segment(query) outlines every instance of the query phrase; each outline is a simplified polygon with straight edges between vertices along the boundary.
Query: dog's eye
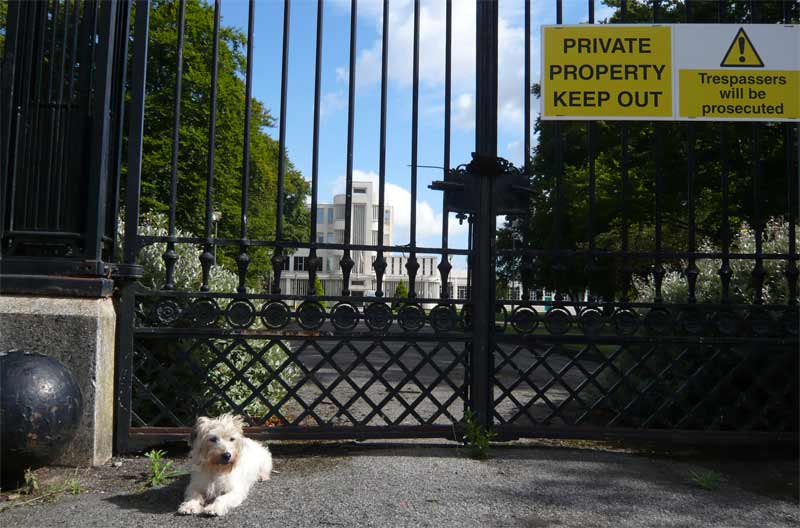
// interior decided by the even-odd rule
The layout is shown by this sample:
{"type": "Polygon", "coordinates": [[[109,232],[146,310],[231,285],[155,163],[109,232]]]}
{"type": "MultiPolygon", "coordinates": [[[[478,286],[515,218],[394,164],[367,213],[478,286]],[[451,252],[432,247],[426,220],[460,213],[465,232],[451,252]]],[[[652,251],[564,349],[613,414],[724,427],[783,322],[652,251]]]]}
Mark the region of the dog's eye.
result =
{"type": "Polygon", "coordinates": [[[211,436],[210,438],[209,436],[209,441],[213,443],[216,443],[218,439],[216,436],[211,436]]]}
{"type": "Polygon", "coordinates": [[[235,438],[231,437],[233,438],[230,438],[230,441],[233,442],[235,441],[235,438]]]}

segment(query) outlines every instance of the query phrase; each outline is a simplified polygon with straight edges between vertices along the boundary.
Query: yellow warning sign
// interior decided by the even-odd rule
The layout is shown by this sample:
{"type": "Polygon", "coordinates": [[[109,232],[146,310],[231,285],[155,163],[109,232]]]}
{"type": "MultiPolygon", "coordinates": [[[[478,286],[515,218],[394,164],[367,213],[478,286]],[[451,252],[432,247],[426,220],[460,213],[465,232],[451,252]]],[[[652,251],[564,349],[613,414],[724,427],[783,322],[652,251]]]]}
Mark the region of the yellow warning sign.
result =
{"type": "Polygon", "coordinates": [[[797,119],[800,115],[800,71],[793,70],[679,70],[679,116],[689,118],[715,118],[726,119],[737,118],[770,120],[777,119],[797,119]]]}
{"type": "Polygon", "coordinates": [[[543,117],[583,119],[602,117],[610,119],[670,118],[673,112],[672,100],[671,30],[669,26],[547,26],[543,28],[544,54],[542,84],[543,117]]]}
{"type": "Polygon", "coordinates": [[[757,67],[765,67],[762,60],[744,29],[740,27],[720,64],[721,67],[746,67],[750,68],[757,67]]]}

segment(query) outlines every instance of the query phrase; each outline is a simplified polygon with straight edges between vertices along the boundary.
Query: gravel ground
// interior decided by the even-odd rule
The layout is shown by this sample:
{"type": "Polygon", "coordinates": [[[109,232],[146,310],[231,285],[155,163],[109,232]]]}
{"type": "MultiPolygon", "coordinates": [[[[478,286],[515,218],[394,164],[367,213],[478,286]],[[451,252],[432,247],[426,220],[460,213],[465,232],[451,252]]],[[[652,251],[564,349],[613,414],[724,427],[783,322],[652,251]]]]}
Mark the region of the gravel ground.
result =
{"type": "MultiPolygon", "coordinates": [[[[542,527],[782,527],[800,526],[800,514],[795,489],[781,499],[748,491],[737,473],[755,474],[747,464],[778,477],[796,479],[797,460],[743,462],[716,461],[718,468],[731,468],[718,488],[710,492],[696,487],[687,476],[700,466],[667,458],[645,456],[592,448],[580,449],[541,445],[497,447],[489,461],[470,460],[462,448],[438,445],[354,445],[293,448],[273,445],[277,469],[271,481],[257,484],[244,504],[223,519],[174,515],[189,477],[182,477],[162,488],[141,490],[141,476],[147,465],[142,457],[115,460],[116,464],[78,473],[86,492],[76,496],[66,495],[51,503],[17,506],[0,513],[0,525],[10,527],[180,527],[184,526],[299,527],[321,526],[542,527]]],[[[60,472],[48,469],[42,480],[53,479],[60,472]]],[[[186,468],[186,458],[175,456],[176,466],[186,468]]],[[[63,469],[61,475],[74,472],[63,469]]]]}

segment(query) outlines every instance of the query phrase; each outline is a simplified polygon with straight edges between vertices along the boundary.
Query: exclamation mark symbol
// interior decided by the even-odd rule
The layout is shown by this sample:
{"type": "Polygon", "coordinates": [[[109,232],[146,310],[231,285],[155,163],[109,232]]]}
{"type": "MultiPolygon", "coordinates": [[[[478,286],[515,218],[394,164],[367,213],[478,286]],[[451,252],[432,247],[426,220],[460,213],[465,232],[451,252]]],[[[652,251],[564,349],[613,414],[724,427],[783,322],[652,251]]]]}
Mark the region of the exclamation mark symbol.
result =
{"type": "Polygon", "coordinates": [[[744,55],[745,42],[745,38],[741,35],[738,39],[738,44],[740,52],[739,62],[745,62],[746,59],[744,55]]]}

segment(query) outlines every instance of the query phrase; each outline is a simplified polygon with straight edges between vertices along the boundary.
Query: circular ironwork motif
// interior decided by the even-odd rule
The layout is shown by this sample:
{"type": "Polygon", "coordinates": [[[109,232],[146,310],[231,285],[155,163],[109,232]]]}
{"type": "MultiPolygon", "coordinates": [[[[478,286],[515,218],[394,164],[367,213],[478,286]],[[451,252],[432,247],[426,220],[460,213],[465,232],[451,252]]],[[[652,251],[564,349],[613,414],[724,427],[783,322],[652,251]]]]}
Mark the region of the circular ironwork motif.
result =
{"type": "Polygon", "coordinates": [[[297,312],[297,320],[299,325],[303,328],[309,330],[319,329],[324,323],[326,316],[326,311],[322,305],[315,301],[306,301],[299,306],[297,312]]]}
{"type": "Polygon", "coordinates": [[[771,331],[773,322],[772,318],[767,310],[759,307],[755,307],[749,312],[748,319],[753,332],[757,335],[762,336],[768,335],[771,331]]]}
{"type": "Polygon", "coordinates": [[[649,332],[658,335],[663,335],[667,334],[672,330],[673,322],[671,314],[666,308],[653,308],[646,314],[644,321],[645,326],[649,332]]]}
{"type": "Polygon", "coordinates": [[[271,301],[262,306],[260,313],[261,320],[266,327],[270,329],[280,329],[284,327],[290,322],[291,316],[291,311],[287,305],[280,301],[271,301]]]}
{"type": "Polygon", "coordinates": [[[241,328],[249,327],[255,320],[255,309],[253,305],[249,300],[239,299],[231,302],[228,306],[225,315],[228,322],[232,327],[241,328]]]}
{"type": "Polygon", "coordinates": [[[357,324],[359,316],[358,310],[352,305],[342,302],[335,305],[330,314],[331,320],[332,323],[337,330],[344,331],[352,330],[357,324]]]}
{"type": "Polygon", "coordinates": [[[190,312],[192,321],[198,325],[209,326],[215,324],[221,313],[221,311],[217,303],[212,299],[201,299],[196,301],[191,305],[190,312]]]}
{"type": "Polygon", "coordinates": [[[630,309],[620,309],[613,317],[616,333],[619,335],[631,335],[635,334],[639,327],[639,318],[637,313],[630,309]]]}
{"type": "Polygon", "coordinates": [[[179,320],[181,315],[181,308],[176,301],[169,299],[164,299],[157,303],[154,309],[155,318],[158,324],[168,326],[173,324],[179,320]]]}
{"type": "Polygon", "coordinates": [[[596,335],[601,331],[604,325],[603,315],[600,309],[593,307],[584,307],[579,313],[578,323],[585,335],[596,335]]]}
{"type": "Polygon", "coordinates": [[[571,317],[569,313],[566,309],[559,307],[554,307],[547,311],[544,320],[545,326],[550,333],[554,335],[560,335],[566,333],[571,327],[571,317]]]}
{"type": "Polygon", "coordinates": [[[694,308],[685,308],[680,313],[678,317],[679,324],[687,334],[698,336],[703,334],[705,329],[705,319],[702,312],[698,309],[694,308]]]}
{"type": "Polygon", "coordinates": [[[738,332],[740,321],[739,315],[732,311],[720,311],[714,315],[712,320],[714,325],[719,333],[724,336],[735,336],[738,332]]]}
{"type": "Polygon", "coordinates": [[[404,330],[412,332],[417,331],[425,325],[425,314],[423,309],[417,304],[406,304],[399,310],[397,319],[399,324],[404,330]]]}
{"type": "Polygon", "coordinates": [[[442,332],[452,331],[457,327],[459,318],[453,306],[441,304],[432,309],[429,315],[430,322],[435,331],[442,332]]]}
{"type": "Polygon", "coordinates": [[[780,318],[782,327],[784,332],[790,335],[797,336],[798,334],[798,324],[800,321],[800,313],[795,309],[788,309],[783,312],[780,318]]]}
{"type": "Polygon", "coordinates": [[[364,311],[365,322],[370,329],[374,331],[386,331],[392,324],[393,313],[391,309],[387,304],[375,302],[368,305],[364,311]]]}
{"type": "Polygon", "coordinates": [[[536,329],[539,323],[539,316],[536,310],[531,306],[522,305],[513,310],[510,320],[512,327],[519,333],[531,333],[536,329]]]}

